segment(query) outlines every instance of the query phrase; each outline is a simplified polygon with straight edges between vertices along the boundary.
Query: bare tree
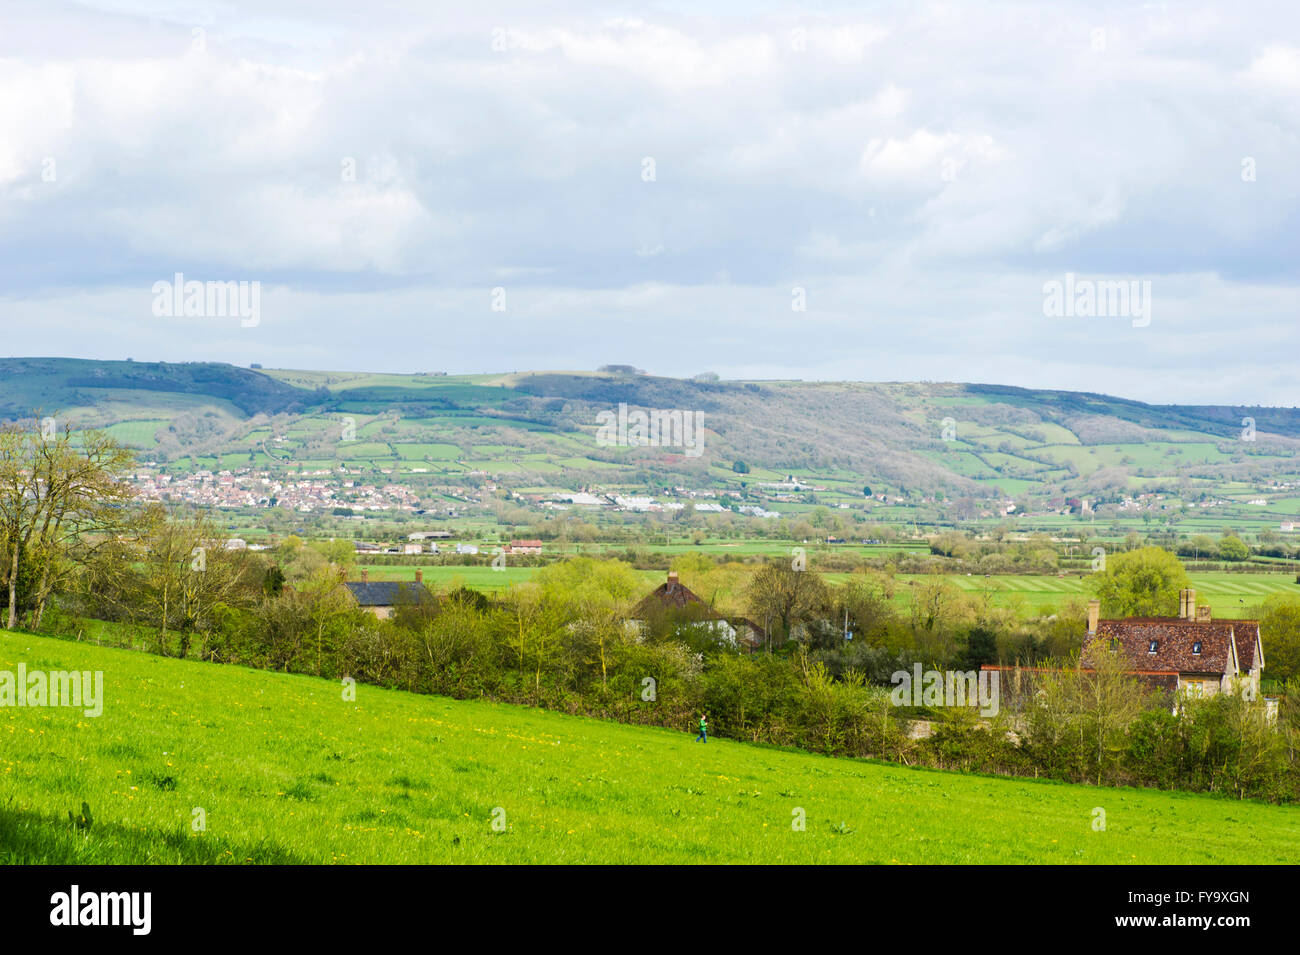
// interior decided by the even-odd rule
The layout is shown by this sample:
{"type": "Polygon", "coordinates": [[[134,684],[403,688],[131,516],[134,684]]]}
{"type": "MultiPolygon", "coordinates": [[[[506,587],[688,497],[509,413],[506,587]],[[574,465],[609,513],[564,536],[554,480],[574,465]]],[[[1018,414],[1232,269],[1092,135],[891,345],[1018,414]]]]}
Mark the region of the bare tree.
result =
{"type": "Polygon", "coordinates": [[[133,453],[101,431],[85,431],[75,435],[69,422],[57,430],[49,418],[36,427],[19,423],[0,426],[0,545],[6,558],[4,571],[8,601],[6,627],[13,630],[19,622],[19,590],[25,583],[34,626],[38,627],[50,595],[76,568],[94,558],[95,552],[129,528],[136,517],[128,506],[134,492],[121,477],[133,461],[133,453]]]}

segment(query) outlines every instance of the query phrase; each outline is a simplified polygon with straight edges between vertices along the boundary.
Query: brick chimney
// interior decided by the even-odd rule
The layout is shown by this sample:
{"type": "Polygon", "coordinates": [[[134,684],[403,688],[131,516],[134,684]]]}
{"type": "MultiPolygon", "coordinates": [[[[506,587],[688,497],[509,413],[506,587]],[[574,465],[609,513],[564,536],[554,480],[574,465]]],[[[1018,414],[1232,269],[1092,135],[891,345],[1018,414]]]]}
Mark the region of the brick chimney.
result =
{"type": "Polygon", "coordinates": [[[423,573],[422,569],[418,568],[415,571],[415,579],[416,583],[423,583],[423,573]]]}
{"type": "Polygon", "coordinates": [[[1195,589],[1182,589],[1180,592],[1180,601],[1179,618],[1186,620],[1196,620],[1195,589]]]}
{"type": "Polygon", "coordinates": [[[361,583],[368,583],[368,569],[362,567],[361,572],[361,583]]]}
{"type": "Polygon", "coordinates": [[[1088,608],[1088,614],[1087,633],[1090,635],[1095,635],[1098,627],[1100,611],[1100,600],[1094,599],[1089,601],[1088,608]]]}
{"type": "Polygon", "coordinates": [[[667,575],[667,591],[672,592],[677,587],[679,579],[677,571],[669,571],[667,575]]]}

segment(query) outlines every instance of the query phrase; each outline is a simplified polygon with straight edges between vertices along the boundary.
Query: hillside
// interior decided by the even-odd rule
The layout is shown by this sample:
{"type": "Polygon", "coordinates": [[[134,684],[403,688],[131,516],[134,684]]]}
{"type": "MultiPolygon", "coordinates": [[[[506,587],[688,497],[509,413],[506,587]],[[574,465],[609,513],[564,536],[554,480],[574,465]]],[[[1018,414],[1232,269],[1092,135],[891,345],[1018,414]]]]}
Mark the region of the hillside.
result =
{"type": "Polygon", "coordinates": [[[356,702],[345,701],[339,684],[318,679],[176,660],[17,633],[0,635],[0,670],[98,670],[104,673],[104,708],[99,718],[69,708],[0,708],[0,863],[336,862],[967,863],[1300,863],[1300,809],[1149,791],[1117,790],[940,773],[769,749],[723,740],[695,744],[689,734],[556,715],[545,711],[356,687],[356,702]],[[79,830],[68,820],[85,802],[94,821],[79,830]],[[1105,831],[1092,829],[1097,807],[1105,810],[1105,831]],[[798,810],[807,815],[805,832],[790,826],[798,810]],[[207,828],[195,832],[199,808],[207,828]]]}
{"type": "MultiPolygon", "coordinates": [[[[1063,505],[1067,499],[1114,500],[1150,491],[1184,502],[1220,498],[1244,501],[1300,482],[1300,410],[1153,405],[1106,396],[975,384],[752,382],[671,379],[628,373],[530,373],[490,376],[406,375],[254,370],[222,365],[9,358],[0,362],[0,415],[12,418],[38,410],[109,429],[159,466],[176,470],[258,468],[337,469],[390,474],[445,487],[493,480],[525,494],[544,495],[594,486],[626,494],[680,486],[753,494],[771,484],[804,502],[862,505],[866,488],[897,501],[941,500],[958,517],[976,517],[998,499],[1063,505]],[[622,404],[641,409],[674,409],[701,414],[702,453],[695,457],[679,447],[606,446],[597,441],[598,416],[622,404]]],[[[1293,489],[1275,515],[1295,513],[1293,489]]]]}

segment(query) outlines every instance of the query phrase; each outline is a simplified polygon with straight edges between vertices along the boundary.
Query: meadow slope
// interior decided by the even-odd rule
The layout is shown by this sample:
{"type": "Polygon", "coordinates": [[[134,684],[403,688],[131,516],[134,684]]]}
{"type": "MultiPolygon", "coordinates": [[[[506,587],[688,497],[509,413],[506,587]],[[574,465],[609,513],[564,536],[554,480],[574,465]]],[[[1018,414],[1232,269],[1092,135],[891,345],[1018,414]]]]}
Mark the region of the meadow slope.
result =
{"type": "Polygon", "coordinates": [[[0,708],[0,863],[197,862],[868,863],[1300,863],[1300,808],[1236,802],[1207,797],[959,775],[783,751],[720,740],[698,745],[687,733],[621,725],[510,706],[445,699],[358,686],[352,703],[333,681],[176,660],[17,633],[0,635],[0,670],[103,670],[106,702],[99,718],[71,708],[0,708]],[[94,820],[87,829],[68,818],[86,802],[94,820]],[[1106,831],[1092,829],[1096,807],[1105,810],[1106,831]],[[806,813],[806,832],[791,829],[797,809],[806,813]],[[206,831],[193,831],[196,807],[206,815],[206,831]],[[504,832],[491,827],[496,810],[504,810],[504,832]]]}

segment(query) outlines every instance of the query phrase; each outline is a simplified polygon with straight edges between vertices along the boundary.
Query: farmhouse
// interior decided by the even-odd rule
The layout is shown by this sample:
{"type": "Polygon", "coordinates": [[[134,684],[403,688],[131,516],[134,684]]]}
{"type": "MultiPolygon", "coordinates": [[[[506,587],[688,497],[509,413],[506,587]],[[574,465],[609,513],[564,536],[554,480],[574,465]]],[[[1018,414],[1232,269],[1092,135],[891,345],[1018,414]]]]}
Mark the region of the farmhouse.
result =
{"type": "Polygon", "coordinates": [[[367,570],[362,569],[360,581],[344,583],[346,587],[361,608],[373,613],[378,619],[389,619],[397,606],[415,604],[431,599],[434,595],[424,586],[422,570],[416,569],[414,582],[389,581],[369,582],[367,570]]]}
{"type": "Polygon", "coordinates": [[[1250,698],[1257,698],[1264,661],[1258,622],[1241,620],[1213,621],[1209,607],[1196,607],[1195,590],[1187,589],[1180,592],[1180,612],[1178,617],[1144,617],[1100,620],[1098,600],[1090,602],[1086,646],[1104,640],[1112,651],[1122,653],[1134,672],[1163,676],[1178,691],[1195,697],[1244,692],[1250,698]]]}
{"type": "Polygon", "coordinates": [[[512,540],[505,550],[506,553],[513,554],[541,554],[543,549],[543,541],[534,539],[532,540],[512,540]]]}
{"type": "Polygon", "coordinates": [[[678,573],[670,571],[666,580],[637,604],[624,626],[631,632],[642,635],[649,629],[649,621],[667,616],[685,619],[687,625],[695,629],[711,633],[718,641],[733,647],[742,647],[752,652],[766,644],[767,635],[761,626],[743,617],[725,617],[715,611],[702,599],[679,581],[678,573]]]}

